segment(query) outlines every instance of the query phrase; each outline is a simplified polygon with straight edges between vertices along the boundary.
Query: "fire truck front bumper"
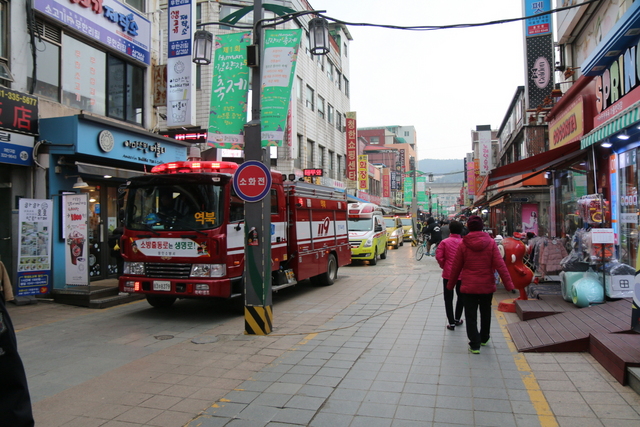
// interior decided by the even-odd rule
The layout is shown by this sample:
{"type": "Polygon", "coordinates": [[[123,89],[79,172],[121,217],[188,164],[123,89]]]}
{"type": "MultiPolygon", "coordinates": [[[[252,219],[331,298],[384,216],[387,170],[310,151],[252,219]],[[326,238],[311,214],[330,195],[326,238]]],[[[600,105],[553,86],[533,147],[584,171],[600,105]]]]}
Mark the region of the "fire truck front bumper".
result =
{"type": "Polygon", "coordinates": [[[119,281],[119,288],[121,292],[149,294],[173,296],[180,298],[201,297],[211,297],[228,298],[231,296],[232,284],[229,278],[214,279],[208,278],[176,279],[159,279],[135,276],[120,276],[119,281]]]}

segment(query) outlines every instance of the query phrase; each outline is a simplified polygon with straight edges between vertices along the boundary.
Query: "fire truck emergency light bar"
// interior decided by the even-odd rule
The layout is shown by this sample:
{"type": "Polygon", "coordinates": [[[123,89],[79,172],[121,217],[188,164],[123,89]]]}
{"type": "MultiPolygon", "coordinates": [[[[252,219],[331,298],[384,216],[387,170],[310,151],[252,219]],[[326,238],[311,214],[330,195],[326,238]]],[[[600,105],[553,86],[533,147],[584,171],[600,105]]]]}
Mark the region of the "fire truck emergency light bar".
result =
{"type": "Polygon", "coordinates": [[[219,161],[183,161],[179,162],[175,162],[158,165],[153,167],[151,173],[162,174],[189,173],[201,173],[212,172],[233,174],[238,168],[238,164],[233,162],[219,161]]]}

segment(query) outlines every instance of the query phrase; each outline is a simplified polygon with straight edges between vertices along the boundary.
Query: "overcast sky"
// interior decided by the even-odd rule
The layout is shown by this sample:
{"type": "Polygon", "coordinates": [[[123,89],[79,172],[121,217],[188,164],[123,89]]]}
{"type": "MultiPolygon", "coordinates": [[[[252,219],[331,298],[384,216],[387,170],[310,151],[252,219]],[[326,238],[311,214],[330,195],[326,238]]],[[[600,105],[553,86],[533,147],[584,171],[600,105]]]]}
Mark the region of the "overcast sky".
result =
{"type": "MultiPolygon", "coordinates": [[[[357,112],[358,127],[399,125],[416,127],[418,141],[418,159],[462,159],[471,149],[471,132],[478,125],[490,125],[494,130],[499,128],[518,86],[525,84],[522,21],[476,28],[417,31],[347,26],[353,38],[350,49],[351,110],[357,112]]],[[[522,0],[309,0],[315,10],[326,10],[325,15],[344,21],[407,26],[427,25],[432,26],[478,23],[523,17],[522,0]]]]}

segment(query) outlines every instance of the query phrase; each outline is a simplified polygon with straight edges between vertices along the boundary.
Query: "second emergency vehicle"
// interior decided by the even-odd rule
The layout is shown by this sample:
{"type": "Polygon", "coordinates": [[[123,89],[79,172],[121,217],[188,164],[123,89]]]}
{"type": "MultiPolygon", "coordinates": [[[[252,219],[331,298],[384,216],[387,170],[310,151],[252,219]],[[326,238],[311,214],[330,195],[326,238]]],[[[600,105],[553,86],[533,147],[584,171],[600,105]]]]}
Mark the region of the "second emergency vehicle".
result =
{"type": "Polygon", "coordinates": [[[382,209],[378,206],[372,203],[350,203],[348,209],[348,218],[349,240],[351,247],[351,255],[353,260],[368,260],[370,265],[376,265],[378,258],[386,259],[387,253],[388,236],[386,230],[384,222],[382,209]]]}

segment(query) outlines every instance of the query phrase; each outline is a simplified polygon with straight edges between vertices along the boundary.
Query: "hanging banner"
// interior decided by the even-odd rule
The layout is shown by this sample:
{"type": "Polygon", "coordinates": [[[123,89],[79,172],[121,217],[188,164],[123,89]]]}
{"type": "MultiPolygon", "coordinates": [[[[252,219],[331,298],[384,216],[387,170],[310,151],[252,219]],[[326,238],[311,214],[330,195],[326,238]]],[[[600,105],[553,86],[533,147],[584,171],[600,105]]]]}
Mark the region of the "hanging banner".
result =
{"type": "Polygon", "coordinates": [[[368,155],[358,155],[358,190],[364,190],[368,189],[368,155]]]}
{"type": "Polygon", "coordinates": [[[491,149],[491,139],[492,133],[490,127],[487,129],[481,126],[476,127],[484,129],[478,129],[478,138],[480,161],[480,166],[479,175],[484,176],[488,175],[492,168],[491,149]]]}
{"type": "Polygon", "coordinates": [[[26,199],[19,199],[20,238],[18,244],[18,276],[17,295],[21,296],[45,294],[49,293],[51,282],[51,242],[52,220],[52,200],[26,199]]]}
{"type": "Polygon", "coordinates": [[[193,24],[195,17],[195,0],[168,0],[168,16],[167,83],[166,87],[167,95],[167,127],[184,126],[196,126],[196,120],[195,71],[196,67],[192,60],[192,40],[195,26],[193,24]]]}
{"type": "Polygon", "coordinates": [[[550,95],[553,88],[554,51],[553,36],[553,30],[550,15],[534,16],[551,10],[551,0],[525,0],[525,9],[526,15],[531,17],[524,23],[527,75],[526,91],[527,95],[526,104],[526,109],[536,109],[544,105],[550,95]]]}
{"type": "Polygon", "coordinates": [[[63,236],[65,239],[65,263],[66,285],[71,286],[89,286],[88,265],[88,197],[87,193],[78,194],[62,195],[63,213],[63,236]]]}
{"type": "Polygon", "coordinates": [[[209,146],[226,149],[244,149],[244,126],[247,121],[247,102],[250,71],[246,64],[246,50],[252,39],[250,32],[216,35],[215,40],[215,54],[209,117],[208,137],[207,142],[209,146]]]}
{"type": "Polygon", "coordinates": [[[390,169],[386,167],[382,169],[382,197],[391,197],[391,184],[390,169]]]}
{"type": "Polygon", "coordinates": [[[411,204],[413,196],[413,179],[410,177],[405,177],[404,182],[404,204],[409,205],[411,204]]]}
{"type": "Polygon", "coordinates": [[[357,160],[358,156],[357,143],[357,135],[356,112],[346,112],[346,167],[347,179],[353,181],[357,181],[357,160]]]}
{"type": "Polygon", "coordinates": [[[261,99],[261,134],[262,146],[279,146],[283,144],[292,86],[296,63],[298,49],[302,32],[301,28],[292,30],[265,30],[264,57],[262,64],[261,99]]]}

